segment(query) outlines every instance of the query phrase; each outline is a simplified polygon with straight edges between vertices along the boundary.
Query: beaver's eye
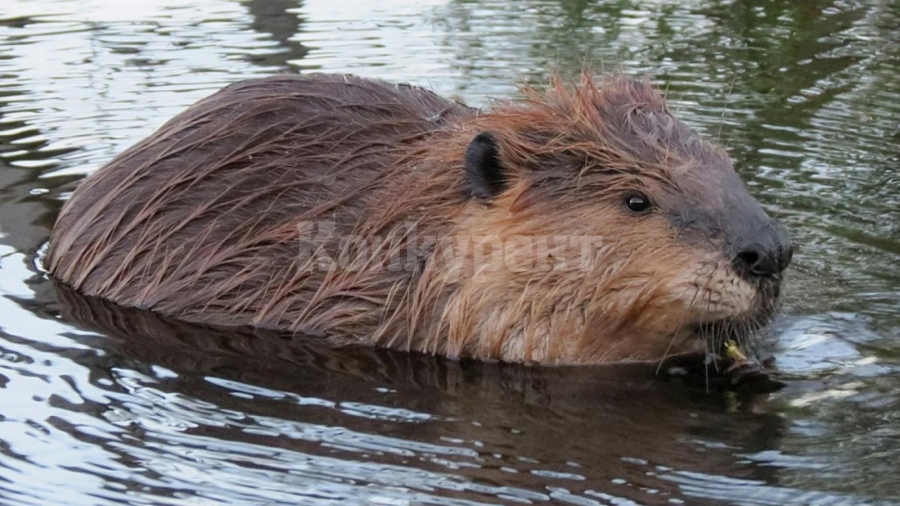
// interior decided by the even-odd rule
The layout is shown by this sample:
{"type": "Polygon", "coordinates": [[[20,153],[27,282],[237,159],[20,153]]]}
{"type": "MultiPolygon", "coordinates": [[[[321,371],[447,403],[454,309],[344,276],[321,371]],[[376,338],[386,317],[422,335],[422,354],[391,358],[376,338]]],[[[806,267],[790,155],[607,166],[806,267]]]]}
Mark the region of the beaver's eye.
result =
{"type": "Polygon", "coordinates": [[[650,201],[643,195],[635,193],[630,195],[625,199],[625,203],[629,210],[636,213],[644,213],[650,210],[651,206],[650,201]]]}

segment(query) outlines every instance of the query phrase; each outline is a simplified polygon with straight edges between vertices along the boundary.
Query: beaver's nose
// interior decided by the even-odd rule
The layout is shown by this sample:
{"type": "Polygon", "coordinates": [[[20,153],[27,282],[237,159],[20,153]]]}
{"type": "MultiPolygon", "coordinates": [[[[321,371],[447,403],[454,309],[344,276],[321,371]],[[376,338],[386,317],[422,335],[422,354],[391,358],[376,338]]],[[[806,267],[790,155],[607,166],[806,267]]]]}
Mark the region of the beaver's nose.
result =
{"type": "Polygon", "coordinates": [[[776,224],[770,224],[765,232],[760,234],[751,241],[747,241],[740,245],[734,259],[735,266],[742,275],[749,277],[764,277],[777,275],[785,270],[792,259],[793,249],[792,241],[784,228],[776,224]]]}

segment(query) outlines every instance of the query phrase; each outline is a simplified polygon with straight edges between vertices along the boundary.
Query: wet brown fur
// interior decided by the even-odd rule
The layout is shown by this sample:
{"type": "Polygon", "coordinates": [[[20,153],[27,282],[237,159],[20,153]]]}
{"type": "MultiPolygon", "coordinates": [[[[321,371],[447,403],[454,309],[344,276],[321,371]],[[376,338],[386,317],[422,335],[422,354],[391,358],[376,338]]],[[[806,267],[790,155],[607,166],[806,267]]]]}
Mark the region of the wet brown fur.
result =
{"type": "Polygon", "coordinates": [[[662,358],[665,354],[705,346],[697,336],[699,324],[731,317],[752,327],[771,312],[772,298],[733,273],[716,240],[687,240],[661,213],[631,216],[621,201],[633,189],[714,209],[726,209],[708,189],[734,173],[726,154],[671,117],[660,94],[644,81],[614,76],[598,87],[586,73],[578,86],[566,87],[557,79],[544,93],[527,88],[524,100],[499,103],[484,113],[418,88],[341,75],[281,76],[235,84],[196,104],[89,177],[65,205],[53,233],[47,264],[52,276],[82,293],[192,321],[322,333],[336,342],[358,342],[445,355],[550,363],[591,363],[662,358]],[[472,138],[483,130],[493,132],[508,176],[507,190],[487,201],[472,196],[464,175],[463,156],[472,138]],[[588,258],[557,236],[599,238],[588,258]],[[348,236],[367,244],[366,254],[339,240],[348,236]],[[340,268],[322,268],[322,258],[346,260],[340,268]],[[536,258],[534,243],[542,241],[541,258],[536,258]],[[507,268],[524,258],[524,269],[507,268]]]}

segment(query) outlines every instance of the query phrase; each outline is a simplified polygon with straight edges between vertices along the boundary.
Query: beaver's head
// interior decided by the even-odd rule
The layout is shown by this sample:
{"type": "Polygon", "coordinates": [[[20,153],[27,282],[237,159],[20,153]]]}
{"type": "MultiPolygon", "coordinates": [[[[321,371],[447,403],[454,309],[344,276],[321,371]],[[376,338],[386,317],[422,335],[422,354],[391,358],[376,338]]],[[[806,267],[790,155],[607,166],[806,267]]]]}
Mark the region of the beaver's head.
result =
{"type": "Polygon", "coordinates": [[[691,129],[671,115],[661,95],[646,82],[622,77],[611,78],[598,89],[588,76],[573,91],[555,83],[546,94],[528,91],[524,103],[502,104],[475,120],[465,158],[466,173],[472,199],[457,232],[474,239],[473,273],[457,278],[460,287],[448,310],[460,324],[451,325],[449,352],[516,360],[572,363],[661,359],[667,354],[703,348],[720,338],[744,338],[769,321],[775,309],[783,272],[791,260],[792,244],[787,232],[768,216],[743,185],[724,150],[698,137],[691,129]]]}

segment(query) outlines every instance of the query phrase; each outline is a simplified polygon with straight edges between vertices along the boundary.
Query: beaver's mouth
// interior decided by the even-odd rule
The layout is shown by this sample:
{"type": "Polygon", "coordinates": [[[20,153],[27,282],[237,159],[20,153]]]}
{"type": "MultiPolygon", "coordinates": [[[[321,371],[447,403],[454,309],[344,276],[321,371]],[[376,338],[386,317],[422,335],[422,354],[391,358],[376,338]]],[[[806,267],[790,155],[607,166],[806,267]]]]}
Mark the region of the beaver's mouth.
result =
{"type": "Polygon", "coordinates": [[[720,315],[712,319],[700,321],[692,326],[695,335],[715,344],[720,344],[729,340],[741,343],[746,342],[771,322],[777,310],[781,288],[781,278],[773,277],[753,283],[755,290],[753,301],[749,304],[750,310],[727,316],[720,315]]]}
{"type": "Polygon", "coordinates": [[[768,321],[754,324],[748,323],[741,319],[726,318],[697,324],[693,328],[695,334],[708,340],[719,341],[729,340],[742,341],[758,332],[768,321]]]}

